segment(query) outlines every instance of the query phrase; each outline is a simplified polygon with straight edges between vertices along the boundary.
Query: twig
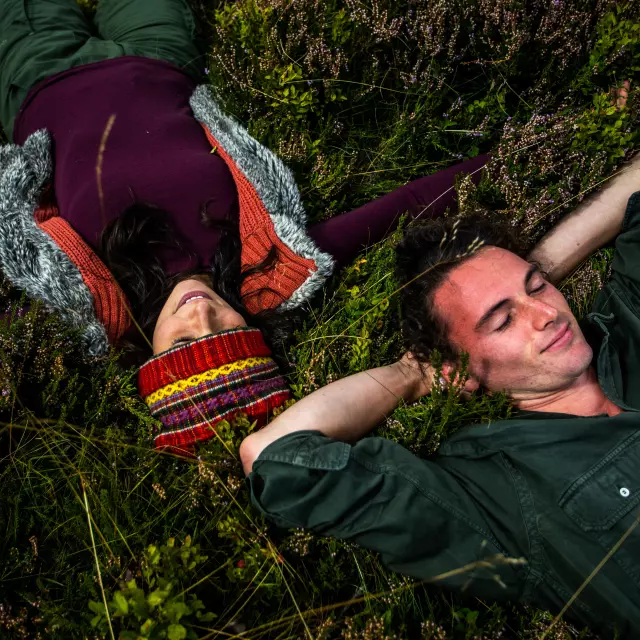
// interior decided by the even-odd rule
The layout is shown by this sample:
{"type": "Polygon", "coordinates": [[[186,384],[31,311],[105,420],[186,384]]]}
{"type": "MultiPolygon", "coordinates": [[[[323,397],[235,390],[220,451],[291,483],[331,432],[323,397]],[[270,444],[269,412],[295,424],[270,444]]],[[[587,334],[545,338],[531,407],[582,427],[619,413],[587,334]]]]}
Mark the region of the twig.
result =
{"type": "Polygon", "coordinates": [[[111,639],[115,640],[115,637],[111,622],[107,601],[102,579],[101,572],[96,549],[91,520],[89,513],[89,508],[86,490],[84,484],[84,480],[81,475],[80,479],[81,479],[85,510],[87,517],[92,546],[97,572],[98,581],[100,588],[103,601],[105,608],[106,618],[108,623],[111,639]]]}
{"type": "Polygon", "coordinates": [[[107,140],[109,136],[116,119],[116,114],[111,114],[109,117],[101,138],[96,165],[96,175],[98,195],[100,203],[103,225],[106,224],[105,208],[104,203],[104,195],[102,183],[102,171],[107,140]]]}

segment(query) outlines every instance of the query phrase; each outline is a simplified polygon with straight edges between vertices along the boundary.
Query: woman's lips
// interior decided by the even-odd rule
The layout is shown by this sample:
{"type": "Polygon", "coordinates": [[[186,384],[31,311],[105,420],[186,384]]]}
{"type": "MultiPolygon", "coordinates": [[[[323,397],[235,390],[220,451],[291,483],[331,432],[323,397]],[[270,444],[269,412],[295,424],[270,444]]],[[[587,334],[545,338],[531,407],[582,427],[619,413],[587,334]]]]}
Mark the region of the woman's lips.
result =
{"type": "Polygon", "coordinates": [[[191,291],[183,296],[180,301],[176,310],[180,308],[190,300],[194,298],[202,298],[212,300],[211,296],[205,292],[201,291],[191,291]]]}

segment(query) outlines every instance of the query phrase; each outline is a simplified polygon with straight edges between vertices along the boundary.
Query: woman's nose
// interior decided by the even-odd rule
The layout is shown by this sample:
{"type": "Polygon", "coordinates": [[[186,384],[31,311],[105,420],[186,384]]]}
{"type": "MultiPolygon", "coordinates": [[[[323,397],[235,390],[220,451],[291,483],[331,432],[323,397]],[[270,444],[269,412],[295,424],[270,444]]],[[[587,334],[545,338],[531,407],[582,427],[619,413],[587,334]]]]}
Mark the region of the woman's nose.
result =
{"type": "Polygon", "coordinates": [[[212,305],[207,301],[203,301],[195,302],[194,316],[195,330],[199,338],[216,332],[216,312],[212,305]]]}

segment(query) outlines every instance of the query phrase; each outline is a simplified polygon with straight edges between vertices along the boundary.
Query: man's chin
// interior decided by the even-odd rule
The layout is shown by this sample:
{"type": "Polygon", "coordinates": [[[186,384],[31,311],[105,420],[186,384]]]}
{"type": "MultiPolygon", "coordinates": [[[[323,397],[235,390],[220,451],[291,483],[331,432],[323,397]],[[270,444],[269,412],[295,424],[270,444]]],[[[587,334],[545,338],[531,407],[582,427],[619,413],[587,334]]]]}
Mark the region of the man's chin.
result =
{"type": "Polygon", "coordinates": [[[581,342],[574,344],[567,354],[559,354],[561,359],[560,361],[566,372],[566,375],[569,380],[574,380],[579,378],[590,368],[593,361],[593,350],[583,337],[581,342]]]}

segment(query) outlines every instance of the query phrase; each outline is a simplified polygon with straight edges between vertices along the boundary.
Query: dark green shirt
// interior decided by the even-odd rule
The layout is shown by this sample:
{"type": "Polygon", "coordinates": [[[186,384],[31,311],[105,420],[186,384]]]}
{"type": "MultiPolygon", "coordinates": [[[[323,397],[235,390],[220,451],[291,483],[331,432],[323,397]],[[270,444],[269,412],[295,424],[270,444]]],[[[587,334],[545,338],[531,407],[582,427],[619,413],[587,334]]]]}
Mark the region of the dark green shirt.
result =
{"type": "Polygon", "coordinates": [[[621,235],[617,239],[611,279],[599,294],[592,313],[585,319],[585,334],[592,345],[600,384],[610,400],[627,411],[617,416],[580,417],[564,414],[521,412],[516,419],[464,428],[447,441],[432,460],[420,459],[401,446],[383,438],[365,438],[353,446],[326,438],[316,431],[303,431],[283,437],[265,449],[256,461],[249,479],[253,505],[281,527],[308,527],[322,534],[348,539],[378,552],[388,568],[426,580],[485,559],[486,565],[444,577],[440,583],[480,597],[519,601],[558,612],[611,550],[615,551],[570,608],[569,617],[610,634],[614,623],[624,635],[640,635],[640,525],[635,529],[640,502],[640,239],[640,191],[629,200],[621,235]],[[527,559],[524,565],[510,564],[501,557],[527,559]],[[618,550],[613,547],[627,534],[618,550]]]}

